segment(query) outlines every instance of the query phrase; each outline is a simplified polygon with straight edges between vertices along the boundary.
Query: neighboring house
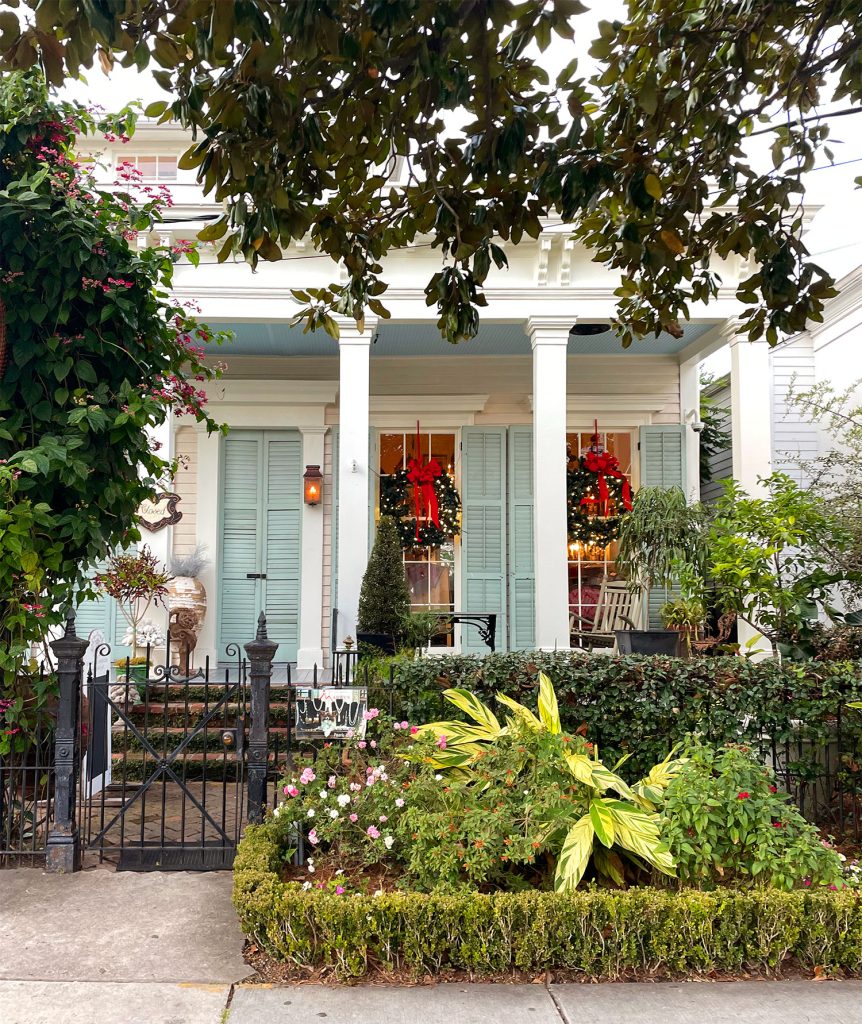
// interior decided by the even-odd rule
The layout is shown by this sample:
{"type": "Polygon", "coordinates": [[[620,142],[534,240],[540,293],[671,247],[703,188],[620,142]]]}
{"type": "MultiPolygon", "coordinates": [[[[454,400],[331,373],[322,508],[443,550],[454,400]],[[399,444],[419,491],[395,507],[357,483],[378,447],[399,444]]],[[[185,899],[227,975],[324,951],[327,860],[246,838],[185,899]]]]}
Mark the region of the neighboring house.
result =
{"type": "MultiPolygon", "coordinates": [[[[306,667],[329,664],[331,648],[356,632],[358,596],[378,513],[380,475],[404,466],[419,427],[423,456],[433,455],[453,477],[463,504],[461,535],[453,542],[405,556],[415,608],[498,614],[497,649],[569,647],[569,612],[582,610],[602,575],[613,570],[613,551],[567,544],[566,452],[586,447],[596,425],[634,485],[681,485],[692,497],[698,494],[698,367],[705,357],[727,343],[738,307],[733,294],[743,266],[724,263],[722,293],[709,308],[695,308],[681,338],[650,338],[623,352],[614,334],[572,335],[575,325],[605,323],[613,313],[618,279],[571,242],[564,223],[548,221],[539,239],[505,245],[510,269],[490,275],[478,338],[453,348],[441,340],[423,291],[441,256],[422,240],[385,260],[387,322],[366,316],[365,332],[343,320],[340,341],[289,326],[297,308],[290,289],[325,284],[339,277],[338,268],[303,243],[292,245],[283,262],[262,265],[253,275],[244,263],[215,263],[214,246],[204,246],[201,266],[180,265],[174,278],[177,299],[196,303],[204,320],[236,334],[233,344],[212,354],[230,364],[225,378],[209,388],[211,413],[231,426],[228,436],[208,435],[187,419],[175,418],[161,432],[165,451],[185,458],[174,484],[183,516],[178,524],[144,538],[161,558],[205,542],[213,559],[203,578],[210,604],[196,656],[224,661],[226,645],[251,639],[261,609],[280,648],[276,659],[306,667]],[[316,506],[303,503],[302,474],[316,464],[323,472],[323,502],[316,506]]],[[[172,222],[156,233],[167,243],[192,238],[217,208],[174,162],[189,141],[178,128],[142,123],[128,146],[106,146],[108,160],[130,159],[173,189],[172,222]]],[[[732,387],[735,403],[745,405],[753,386],[760,386],[761,346],[736,346],[732,387]]],[[[745,447],[758,448],[759,417],[743,417],[734,423],[745,447]]],[[[484,649],[476,631],[465,626],[454,642],[464,652],[484,649]]]]}

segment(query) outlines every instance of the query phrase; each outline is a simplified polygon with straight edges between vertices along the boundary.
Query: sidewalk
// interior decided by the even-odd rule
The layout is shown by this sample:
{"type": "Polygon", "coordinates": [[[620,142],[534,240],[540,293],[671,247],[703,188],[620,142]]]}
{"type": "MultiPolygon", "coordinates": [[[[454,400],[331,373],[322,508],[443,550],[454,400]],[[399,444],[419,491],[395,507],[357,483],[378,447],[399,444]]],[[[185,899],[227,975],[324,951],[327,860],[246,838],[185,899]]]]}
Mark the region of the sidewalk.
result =
{"type": "Polygon", "coordinates": [[[804,1024],[858,1024],[862,1019],[862,981],[816,983],[812,981],[571,985],[446,985],[406,988],[379,986],[267,986],[241,983],[251,972],[241,957],[242,939],[230,901],[230,872],[133,874],[95,868],[72,877],[52,876],[33,869],[0,872],[0,1024],[307,1024],[398,1024],[434,1020],[455,1024],[804,1024]]]}

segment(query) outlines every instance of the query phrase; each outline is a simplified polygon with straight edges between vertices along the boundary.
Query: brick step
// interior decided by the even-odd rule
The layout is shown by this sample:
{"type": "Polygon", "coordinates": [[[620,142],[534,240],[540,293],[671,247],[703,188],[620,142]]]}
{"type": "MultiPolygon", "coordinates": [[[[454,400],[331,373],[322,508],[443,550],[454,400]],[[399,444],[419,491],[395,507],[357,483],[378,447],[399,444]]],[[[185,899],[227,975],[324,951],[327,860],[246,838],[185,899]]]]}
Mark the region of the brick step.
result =
{"type": "MultiPolygon", "coordinates": [[[[151,728],[142,733],[158,753],[169,753],[188,737],[188,743],[185,750],[189,752],[206,752],[216,754],[229,749],[223,746],[220,728],[212,728],[189,737],[187,730],[170,728],[166,730],[158,728],[151,728]]],[[[131,730],[115,727],[112,731],[112,751],[119,754],[125,751],[131,754],[141,752],[143,747],[140,741],[131,730]]],[[[282,751],[287,747],[288,727],[275,727],[269,730],[269,749],[282,751]]]]}

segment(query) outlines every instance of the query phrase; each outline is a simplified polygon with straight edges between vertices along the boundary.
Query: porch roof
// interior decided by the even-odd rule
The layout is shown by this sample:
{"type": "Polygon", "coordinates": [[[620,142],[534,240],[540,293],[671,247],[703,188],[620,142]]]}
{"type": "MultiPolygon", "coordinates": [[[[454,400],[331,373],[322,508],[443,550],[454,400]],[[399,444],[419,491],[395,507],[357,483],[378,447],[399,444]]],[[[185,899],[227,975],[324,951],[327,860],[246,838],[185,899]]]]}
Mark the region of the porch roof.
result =
{"type": "MultiPolygon", "coordinates": [[[[371,352],[371,357],[422,357],[448,355],[467,356],[526,356],[530,354],[530,342],[521,323],[481,323],[477,337],[468,342],[453,346],[444,341],[433,323],[394,323],[380,322],[371,352]]],[[[228,352],[237,355],[264,356],[338,356],[338,345],[322,331],[304,334],[301,327],[292,327],[288,322],[219,322],[209,319],[213,326],[234,332],[235,338],[228,352]]],[[[714,322],[686,322],[680,339],[664,334],[637,342],[629,351],[640,354],[677,355],[716,326],[714,322]]],[[[626,355],[616,336],[610,332],[598,335],[569,337],[568,355],[626,355]]]]}

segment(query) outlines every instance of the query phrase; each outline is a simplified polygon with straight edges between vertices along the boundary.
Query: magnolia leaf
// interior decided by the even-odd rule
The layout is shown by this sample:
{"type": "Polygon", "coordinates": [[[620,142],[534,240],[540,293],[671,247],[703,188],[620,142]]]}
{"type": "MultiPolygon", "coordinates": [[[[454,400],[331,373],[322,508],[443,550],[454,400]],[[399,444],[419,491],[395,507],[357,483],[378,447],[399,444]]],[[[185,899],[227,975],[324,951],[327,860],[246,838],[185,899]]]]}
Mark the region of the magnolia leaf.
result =
{"type": "Polygon", "coordinates": [[[649,195],[656,200],[661,199],[663,192],[660,181],[655,174],[650,173],[645,176],[644,187],[649,195]]]}
{"type": "Polygon", "coordinates": [[[560,892],[571,891],[577,887],[585,872],[593,849],[594,827],[589,814],[582,817],[569,831],[564,842],[558,859],[555,877],[555,891],[560,892]]]}
{"type": "Polygon", "coordinates": [[[669,250],[676,255],[682,255],[685,251],[685,245],[679,237],[673,230],[665,229],[660,232],[660,237],[669,250]]]}

